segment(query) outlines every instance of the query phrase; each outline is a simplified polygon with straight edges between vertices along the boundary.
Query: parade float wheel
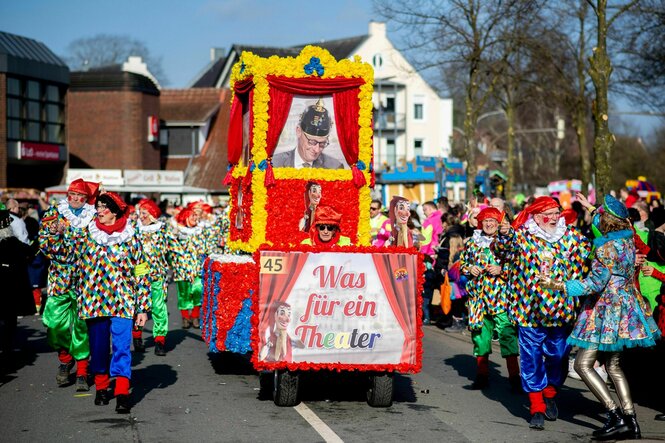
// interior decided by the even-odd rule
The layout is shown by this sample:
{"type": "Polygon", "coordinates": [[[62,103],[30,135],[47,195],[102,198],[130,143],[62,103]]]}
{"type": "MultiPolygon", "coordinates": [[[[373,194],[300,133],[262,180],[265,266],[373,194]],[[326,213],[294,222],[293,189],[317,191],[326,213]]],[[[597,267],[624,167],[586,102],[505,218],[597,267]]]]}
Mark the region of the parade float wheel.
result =
{"type": "Polygon", "coordinates": [[[392,372],[387,372],[383,373],[379,373],[370,375],[369,386],[367,393],[367,401],[370,406],[375,407],[387,407],[392,406],[394,382],[392,372]]]}
{"type": "Polygon", "coordinates": [[[274,380],[273,397],[274,403],[278,406],[284,406],[288,407],[297,405],[299,401],[298,399],[299,383],[299,377],[298,373],[284,370],[276,370],[274,374],[274,380]]]}

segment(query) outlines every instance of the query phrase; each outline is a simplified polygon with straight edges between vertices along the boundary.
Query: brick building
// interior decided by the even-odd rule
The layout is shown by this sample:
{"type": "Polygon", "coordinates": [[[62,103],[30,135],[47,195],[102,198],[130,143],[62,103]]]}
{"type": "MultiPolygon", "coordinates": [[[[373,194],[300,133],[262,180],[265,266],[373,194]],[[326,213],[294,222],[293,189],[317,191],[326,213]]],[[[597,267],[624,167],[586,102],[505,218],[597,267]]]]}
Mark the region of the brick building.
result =
{"type": "Polygon", "coordinates": [[[204,188],[215,194],[226,193],[226,187],[222,185],[227,169],[227,140],[230,109],[230,90],[213,88],[194,88],[190,89],[163,89],[160,100],[160,116],[164,130],[168,133],[168,145],[162,148],[163,169],[184,171],[185,184],[194,187],[204,188]]]}
{"type": "MultiPolygon", "coordinates": [[[[125,64],[72,73],[67,102],[67,143],[70,153],[70,168],[124,169],[156,170],[160,168],[160,150],[158,134],[151,136],[149,122],[158,120],[160,109],[160,92],[158,83],[146,72],[133,72],[125,64]]],[[[133,60],[140,66],[140,60],[133,60]]]]}
{"type": "Polygon", "coordinates": [[[70,78],[69,68],[45,45],[35,40],[12,34],[0,32],[0,188],[8,187],[19,188],[40,188],[59,183],[63,176],[67,158],[67,148],[65,144],[65,101],[70,78]]]}

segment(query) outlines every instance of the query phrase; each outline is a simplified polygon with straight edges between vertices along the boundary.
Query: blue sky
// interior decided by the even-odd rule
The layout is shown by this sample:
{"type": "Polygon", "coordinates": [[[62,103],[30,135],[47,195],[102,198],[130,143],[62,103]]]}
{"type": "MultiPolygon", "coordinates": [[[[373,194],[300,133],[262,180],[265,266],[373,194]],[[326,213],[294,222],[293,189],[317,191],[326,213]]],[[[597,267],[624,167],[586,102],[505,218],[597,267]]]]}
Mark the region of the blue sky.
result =
{"type": "MultiPolygon", "coordinates": [[[[179,88],[187,86],[208,63],[212,46],[228,49],[233,43],[284,46],[367,34],[369,20],[380,18],[372,12],[372,0],[330,0],[326,1],[282,0],[61,0],[0,0],[0,30],[35,39],[42,42],[58,55],[64,55],[68,44],[74,40],[103,33],[129,36],[144,43],[154,57],[161,57],[163,70],[169,81],[168,87],[179,88]]],[[[620,132],[649,138],[654,127],[662,125],[662,117],[638,117],[621,115],[624,126],[615,126],[620,132]]],[[[621,100],[615,106],[622,111],[634,111],[640,108],[621,100]]],[[[392,33],[388,23],[388,35],[395,44],[399,38],[392,33]]]]}
{"type": "Polygon", "coordinates": [[[119,0],[0,0],[0,30],[35,39],[42,42],[58,55],[65,54],[67,45],[77,38],[90,37],[102,33],[128,36],[144,43],[154,57],[161,57],[162,65],[171,87],[184,87],[209,63],[211,47],[229,48],[234,43],[262,45],[291,45],[367,34],[368,22],[373,18],[371,0],[330,0],[326,1],[280,0],[119,0]]]}

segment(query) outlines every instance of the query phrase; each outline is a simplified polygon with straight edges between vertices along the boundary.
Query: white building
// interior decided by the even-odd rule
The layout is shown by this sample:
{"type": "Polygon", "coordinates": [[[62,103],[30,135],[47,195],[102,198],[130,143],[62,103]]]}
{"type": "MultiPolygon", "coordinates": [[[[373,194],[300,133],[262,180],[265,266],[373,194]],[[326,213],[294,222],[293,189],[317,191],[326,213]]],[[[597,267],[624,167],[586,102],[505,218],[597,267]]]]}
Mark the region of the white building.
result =
{"type": "MultiPolygon", "coordinates": [[[[375,170],[379,172],[389,167],[392,171],[396,167],[412,161],[418,156],[446,158],[450,156],[450,143],[453,127],[453,108],[452,99],[440,97],[437,93],[406,60],[386,36],[386,23],[370,22],[368,35],[311,43],[307,43],[325,48],[338,60],[359,55],[364,61],[372,64],[375,70],[374,101],[375,110],[374,119],[374,146],[375,170]]],[[[260,47],[235,44],[225,57],[221,56],[222,51],[218,49],[211,51],[211,62],[189,86],[194,87],[229,87],[231,69],[243,51],[250,51],[259,56],[268,57],[272,55],[296,56],[306,44],[290,47],[260,47]]]]}
{"type": "Polygon", "coordinates": [[[374,66],[375,73],[374,96],[375,115],[374,152],[376,169],[380,170],[386,165],[392,167],[411,161],[417,156],[448,158],[450,154],[450,143],[453,127],[453,104],[452,99],[440,97],[437,93],[408,62],[387,38],[385,23],[370,22],[368,38],[353,52],[374,66]]]}

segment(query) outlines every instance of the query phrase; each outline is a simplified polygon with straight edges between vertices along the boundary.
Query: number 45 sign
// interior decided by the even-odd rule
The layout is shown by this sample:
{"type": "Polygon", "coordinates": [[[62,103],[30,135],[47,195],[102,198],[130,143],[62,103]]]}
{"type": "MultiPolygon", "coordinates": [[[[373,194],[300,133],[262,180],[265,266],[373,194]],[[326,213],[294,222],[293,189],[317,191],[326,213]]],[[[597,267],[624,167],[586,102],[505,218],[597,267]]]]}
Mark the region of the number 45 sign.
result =
{"type": "Polygon", "coordinates": [[[286,257],[282,257],[260,256],[260,274],[284,274],[288,272],[286,270],[288,262],[286,257]]]}

